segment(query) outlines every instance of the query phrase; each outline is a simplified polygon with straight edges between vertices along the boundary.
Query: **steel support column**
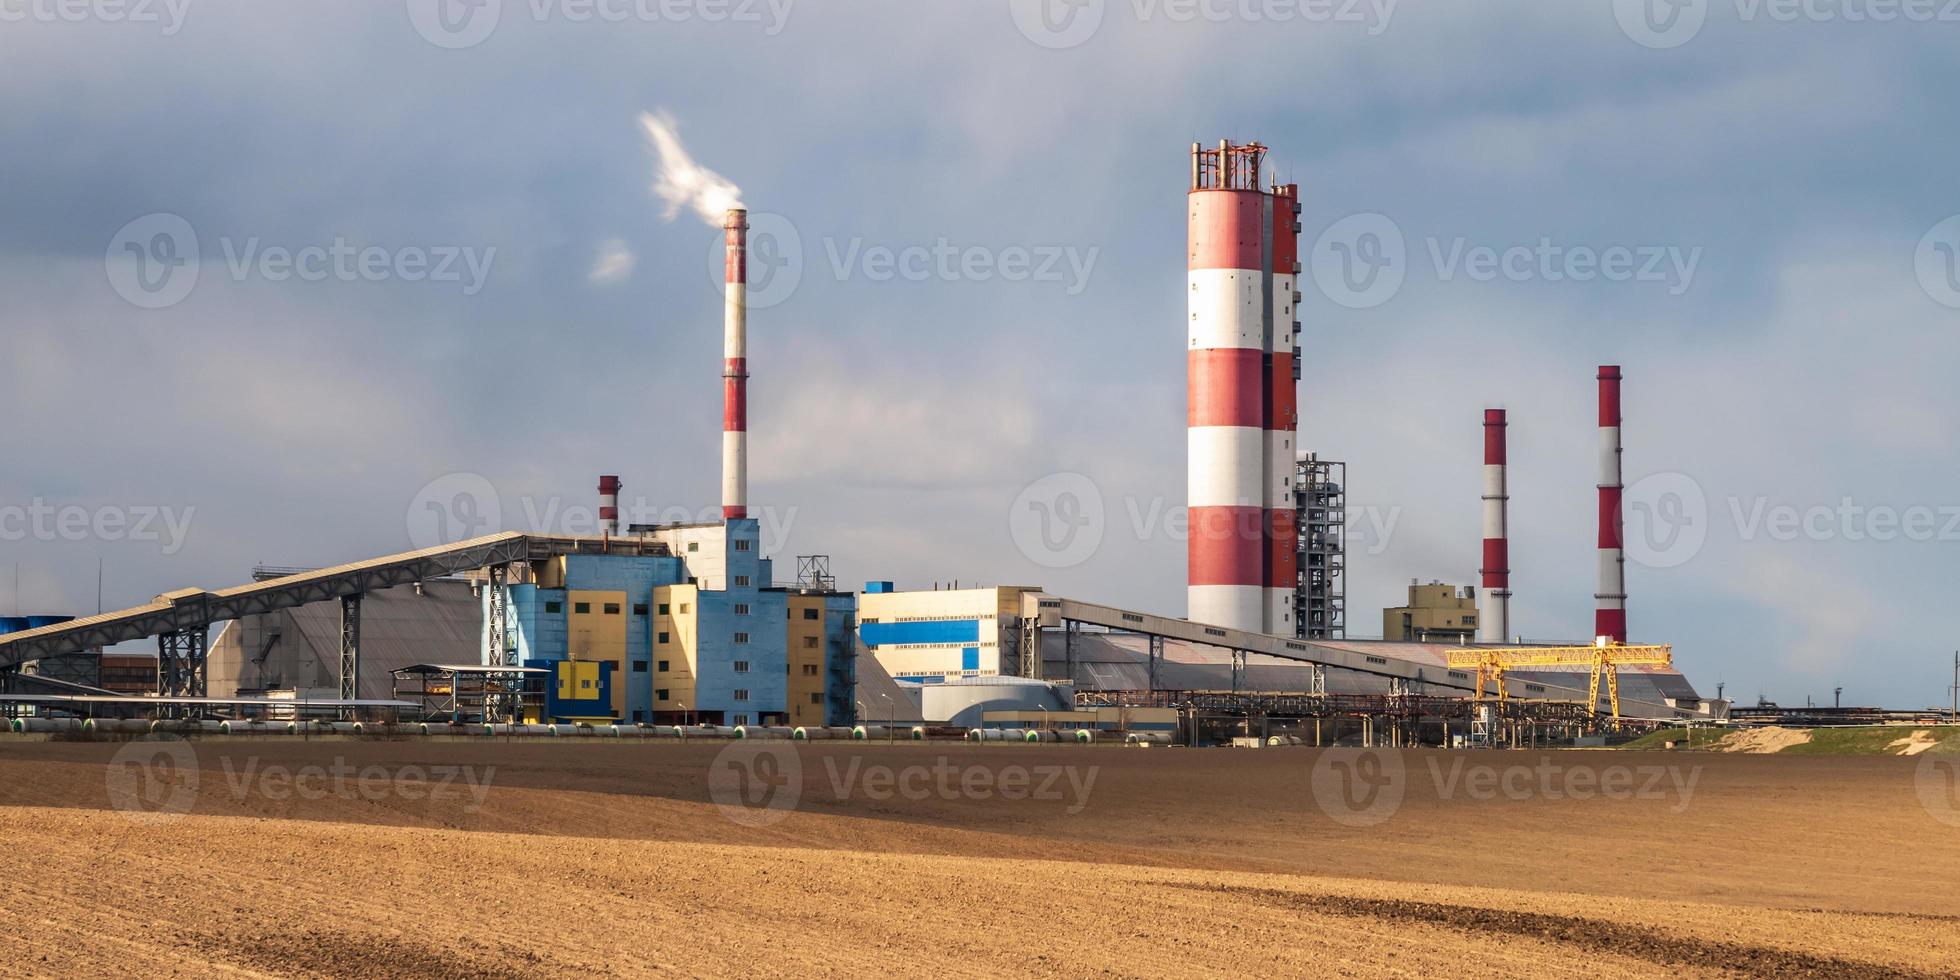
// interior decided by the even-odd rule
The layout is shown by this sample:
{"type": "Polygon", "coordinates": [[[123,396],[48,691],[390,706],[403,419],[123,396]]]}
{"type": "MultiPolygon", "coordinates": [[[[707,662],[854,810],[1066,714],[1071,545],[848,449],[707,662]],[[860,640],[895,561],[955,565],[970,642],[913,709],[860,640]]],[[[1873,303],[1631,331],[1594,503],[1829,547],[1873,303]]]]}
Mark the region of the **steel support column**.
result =
{"type": "MultiPolygon", "coordinates": [[[[340,604],[339,697],[344,700],[359,699],[360,644],[362,592],[341,596],[340,604]]],[[[343,715],[352,715],[352,708],[343,710],[343,715]]]]}
{"type": "Polygon", "coordinates": [[[159,634],[158,693],[163,696],[190,697],[208,697],[206,663],[208,648],[208,626],[200,625],[184,630],[159,634]]]}
{"type": "MultiPolygon", "coordinates": [[[[488,614],[486,618],[488,666],[517,666],[517,658],[510,645],[508,593],[509,569],[508,564],[495,564],[488,568],[488,614]]],[[[483,713],[487,724],[493,714],[493,700],[504,702],[500,706],[512,724],[522,722],[522,675],[504,675],[505,689],[501,697],[493,698],[486,685],[483,713]]]]}
{"type": "Polygon", "coordinates": [[[1148,639],[1148,690],[1155,691],[1158,687],[1159,668],[1164,656],[1164,637],[1152,634],[1148,639]]]}

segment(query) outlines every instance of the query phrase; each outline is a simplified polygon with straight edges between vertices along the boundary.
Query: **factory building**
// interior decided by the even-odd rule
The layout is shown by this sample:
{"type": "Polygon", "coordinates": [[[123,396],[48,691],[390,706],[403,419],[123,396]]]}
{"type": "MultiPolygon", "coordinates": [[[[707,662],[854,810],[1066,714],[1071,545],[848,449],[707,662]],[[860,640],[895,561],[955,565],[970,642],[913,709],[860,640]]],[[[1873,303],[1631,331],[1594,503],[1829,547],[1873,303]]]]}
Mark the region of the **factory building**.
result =
{"type": "Polygon", "coordinates": [[[1040,590],[1022,586],[897,592],[890,582],[868,582],[859,601],[859,640],[893,679],[903,682],[940,683],[959,678],[1018,674],[1018,665],[1013,661],[1021,621],[1022,595],[1040,590]]]}
{"type": "Polygon", "coordinates": [[[1478,633],[1478,603],[1475,589],[1434,582],[1426,585],[1413,581],[1409,587],[1407,605],[1383,609],[1383,639],[1392,642],[1471,644],[1478,633]]]}
{"type": "MultiPolygon", "coordinates": [[[[333,603],[314,603],[249,615],[222,625],[212,640],[207,660],[209,693],[218,697],[253,696],[278,692],[299,698],[331,698],[339,696],[340,609],[333,603]]],[[[371,591],[362,597],[360,674],[356,694],[378,699],[390,695],[392,670],[418,663],[471,663],[477,660],[481,636],[479,585],[462,579],[433,579],[421,583],[371,591]]],[[[262,567],[254,569],[253,580],[261,582],[307,569],[262,567]]],[[[156,659],[152,653],[150,687],[154,692],[156,659]]],[[[105,657],[105,680],[110,668],[105,657]]]]}
{"type": "MultiPolygon", "coordinates": [[[[570,554],[535,564],[528,581],[509,584],[507,649],[498,652],[485,626],[480,663],[514,663],[552,670],[530,709],[540,721],[587,722],[819,725],[849,723],[854,705],[856,598],[850,593],[775,587],[772,560],[759,555],[759,522],[741,517],[718,523],[638,528],[641,547],[614,554],[570,554]]],[[[482,622],[492,621],[486,592],[482,622]]]]}

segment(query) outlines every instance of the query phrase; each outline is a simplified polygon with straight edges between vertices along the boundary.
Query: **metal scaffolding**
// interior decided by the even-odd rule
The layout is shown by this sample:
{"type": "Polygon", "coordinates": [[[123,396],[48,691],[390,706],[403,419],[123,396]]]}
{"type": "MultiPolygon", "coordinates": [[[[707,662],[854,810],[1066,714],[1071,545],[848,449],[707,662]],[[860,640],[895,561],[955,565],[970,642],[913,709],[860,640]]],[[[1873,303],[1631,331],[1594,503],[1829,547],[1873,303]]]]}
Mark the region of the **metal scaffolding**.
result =
{"type": "Polygon", "coordinates": [[[1299,575],[1295,593],[1295,632],[1298,637],[1308,639],[1340,639],[1345,637],[1345,463],[1320,459],[1317,454],[1307,453],[1297,461],[1295,488],[1296,526],[1299,537],[1299,575]]]}

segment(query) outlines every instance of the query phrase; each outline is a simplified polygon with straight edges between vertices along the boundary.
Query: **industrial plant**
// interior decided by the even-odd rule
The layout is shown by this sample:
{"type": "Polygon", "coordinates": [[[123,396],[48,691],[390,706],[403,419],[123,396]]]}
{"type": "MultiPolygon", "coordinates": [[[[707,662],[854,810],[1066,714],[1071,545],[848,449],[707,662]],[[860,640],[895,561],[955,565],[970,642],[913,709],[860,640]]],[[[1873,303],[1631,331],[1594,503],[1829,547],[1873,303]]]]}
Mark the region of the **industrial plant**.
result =
{"type": "Polygon", "coordinates": [[[1483,411],[1484,467],[1455,480],[1483,501],[1478,585],[1412,582],[1406,605],[1383,610],[1382,640],[1348,637],[1345,465],[1300,446],[1299,186],[1271,183],[1263,144],[1191,145],[1187,253],[1187,604],[1184,610],[1140,610],[1053,594],[1039,584],[907,590],[883,579],[840,590],[825,555],[765,556],[748,496],[748,210],[734,206],[720,216],[725,253],[721,521],[620,526],[618,475],[598,477],[599,535],[571,536],[508,532],[322,569],[256,569],[249,583],[219,590],[181,588],[142,606],[87,617],[0,620],[1,699],[18,731],[275,733],[286,732],[824,738],[902,732],[913,738],[1056,740],[1201,745],[1291,740],[1307,744],[1502,745],[1604,737],[1673,722],[1723,722],[1728,704],[1702,696],[1675,667],[1671,646],[1630,644],[1622,544],[1620,367],[1598,367],[1598,605],[1593,633],[1564,644],[1523,645],[1511,612],[1506,410],[1483,411]],[[131,689],[127,654],[104,652],[134,640],[157,644],[147,683],[131,689]]]}

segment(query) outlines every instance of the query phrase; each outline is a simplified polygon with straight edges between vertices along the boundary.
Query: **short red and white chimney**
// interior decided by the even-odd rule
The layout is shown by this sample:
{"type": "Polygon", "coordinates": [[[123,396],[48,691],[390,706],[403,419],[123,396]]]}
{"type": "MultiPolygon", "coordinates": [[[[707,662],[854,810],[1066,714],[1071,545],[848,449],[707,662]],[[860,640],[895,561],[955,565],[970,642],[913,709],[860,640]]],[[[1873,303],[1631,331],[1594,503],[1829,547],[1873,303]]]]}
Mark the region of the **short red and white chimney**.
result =
{"type": "Polygon", "coordinates": [[[746,249],[748,224],[746,209],[729,209],[724,224],[726,248],[725,281],[724,419],[722,466],[722,511],[725,521],[748,517],[747,482],[747,436],[746,383],[748,376],[746,349],[746,249]]]}
{"type": "Polygon", "coordinates": [[[602,475],[599,480],[598,491],[600,495],[599,520],[601,532],[607,536],[618,536],[620,532],[618,509],[618,495],[622,485],[620,478],[615,475],[602,475]]]}
{"type": "Polygon", "coordinates": [[[1511,634],[1509,616],[1510,592],[1508,558],[1508,535],[1507,422],[1505,409],[1488,409],[1484,411],[1483,526],[1481,585],[1478,638],[1480,643],[1497,644],[1508,642],[1511,634]]]}
{"type": "Polygon", "coordinates": [[[1623,488],[1621,426],[1621,372],[1619,366],[1599,366],[1597,377],[1599,410],[1598,558],[1599,562],[1595,636],[1609,638],[1612,642],[1624,644],[1627,639],[1624,566],[1622,501],[1623,488]]]}

